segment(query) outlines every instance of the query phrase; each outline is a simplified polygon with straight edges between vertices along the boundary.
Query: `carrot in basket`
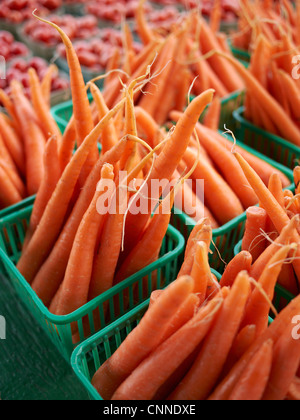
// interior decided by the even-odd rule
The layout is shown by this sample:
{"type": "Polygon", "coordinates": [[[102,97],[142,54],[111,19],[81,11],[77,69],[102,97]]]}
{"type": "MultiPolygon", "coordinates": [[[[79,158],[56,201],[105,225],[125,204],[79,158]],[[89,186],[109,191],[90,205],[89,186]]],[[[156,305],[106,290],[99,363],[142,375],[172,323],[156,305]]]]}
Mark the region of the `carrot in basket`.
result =
{"type": "MultiPolygon", "coordinates": [[[[195,170],[192,175],[192,179],[203,179],[205,187],[205,199],[208,207],[212,212],[218,223],[222,225],[228,222],[243,213],[244,209],[238,197],[219,173],[204,159],[199,159],[195,170]]],[[[191,169],[197,157],[196,155],[196,151],[191,148],[188,148],[185,153],[183,158],[189,169],[191,169]]]]}
{"type": "Polygon", "coordinates": [[[287,400],[292,401],[300,401],[300,378],[297,376],[296,376],[293,381],[289,388],[286,398],[287,400]]]}
{"type": "Polygon", "coordinates": [[[200,304],[203,304],[206,298],[206,294],[208,285],[212,282],[211,277],[211,270],[209,265],[207,245],[203,242],[196,242],[195,249],[195,254],[193,266],[191,272],[191,276],[194,280],[195,287],[194,291],[198,296],[200,300],[200,304]]]}
{"type": "Polygon", "coordinates": [[[209,400],[227,400],[235,385],[244,370],[253,356],[264,342],[269,339],[272,339],[275,344],[287,328],[287,325],[290,325],[294,316],[299,315],[300,305],[300,295],[295,299],[281,311],[266,331],[259,337],[255,341],[252,345],[236,364],[229,373],[217,386],[209,398],[209,400]]]}
{"type": "Polygon", "coordinates": [[[250,271],[250,276],[257,280],[258,280],[268,262],[272,257],[277,250],[279,246],[284,246],[290,244],[292,241],[292,237],[299,223],[299,216],[294,216],[289,222],[287,226],[283,228],[280,234],[274,241],[274,242],[269,244],[261,255],[257,259],[253,264],[250,271]]]}
{"type": "Polygon", "coordinates": [[[222,14],[222,7],[221,0],[214,0],[213,6],[210,17],[210,27],[213,33],[218,33],[220,30],[222,14]]]}
{"type": "Polygon", "coordinates": [[[14,108],[14,105],[12,100],[4,90],[0,89],[0,99],[4,106],[12,121],[13,126],[17,133],[21,138],[22,132],[22,131],[19,124],[18,118],[16,112],[14,108]]]}
{"type": "Polygon", "coordinates": [[[252,261],[252,255],[247,251],[242,251],[233,257],[226,267],[224,272],[220,281],[220,286],[223,287],[228,286],[232,286],[239,272],[244,271],[250,272],[252,261]]]}
{"type": "MultiPolygon", "coordinates": [[[[226,88],[231,92],[244,89],[244,83],[241,77],[235,69],[221,57],[217,55],[214,55],[208,59],[208,63],[212,66],[215,72],[222,81],[226,88]]],[[[222,51],[217,40],[207,22],[202,18],[201,19],[200,44],[202,47],[203,55],[212,51],[222,51]]]]}
{"type": "Polygon", "coordinates": [[[222,373],[222,377],[226,376],[237,362],[241,358],[254,342],[256,338],[256,325],[247,325],[239,331],[235,338],[231,349],[224,368],[222,373]]]}
{"type": "Polygon", "coordinates": [[[182,277],[171,283],[153,306],[145,314],[136,328],[131,332],[112,356],[101,366],[92,379],[92,384],[97,390],[104,400],[110,399],[116,390],[121,384],[152,351],[155,350],[160,343],[169,325],[169,323],[180,306],[192,291],[194,286],[193,281],[190,277],[182,277]]]}
{"type": "Polygon", "coordinates": [[[212,227],[208,225],[203,225],[199,231],[194,234],[193,231],[191,237],[193,237],[191,245],[187,245],[184,261],[179,272],[179,276],[184,275],[190,275],[193,267],[196,248],[196,244],[200,241],[205,243],[209,251],[212,240],[212,227]]]}
{"type": "Polygon", "coordinates": [[[297,166],[294,170],[293,172],[296,189],[295,191],[297,195],[299,192],[300,194],[300,166],[297,166]]]}
{"type": "Polygon", "coordinates": [[[135,15],[137,27],[137,32],[143,44],[146,45],[153,41],[154,37],[153,31],[152,31],[147,22],[144,10],[144,5],[146,0],[140,0],[138,4],[138,7],[135,15]]]}
{"type": "MultiPolygon", "coordinates": [[[[101,137],[102,150],[102,154],[109,150],[116,144],[118,140],[116,130],[114,124],[111,119],[103,129],[101,137]]],[[[99,88],[93,83],[88,83],[93,97],[94,102],[96,103],[99,114],[101,120],[109,111],[109,110],[105,102],[102,94],[99,88]]]]}
{"type": "Polygon", "coordinates": [[[44,98],[39,79],[35,69],[31,68],[28,71],[30,87],[31,97],[33,107],[42,127],[45,138],[47,139],[52,136],[55,135],[60,142],[61,137],[61,133],[56,123],[49,110],[49,108],[44,98]]]}
{"type": "Polygon", "coordinates": [[[21,175],[24,176],[25,174],[25,157],[24,148],[17,133],[7,122],[2,113],[0,113],[0,134],[4,142],[4,143],[21,175]]]}
{"type": "Polygon", "coordinates": [[[4,158],[0,156],[0,159],[2,167],[5,171],[7,176],[22,198],[23,200],[26,196],[26,188],[22,180],[19,175],[11,164],[7,162],[4,158]]]}
{"type": "Polygon", "coordinates": [[[203,123],[205,126],[213,130],[217,130],[219,129],[220,119],[221,106],[220,97],[216,96],[209,107],[205,115],[203,123]]]}
{"type": "Polygon", "coordinates": [[[171,320],[167,329],[161,341],[162,343],[170,337],[183,326],[195,316],[200,306],[200,302],[199,298],[195,293],[191,293],[180,306],[175,314],[171,320]]]}
{"type": "Polygon", "coordinates": [[[47,69],[45,74],[41,82],[41,89],[43,97],[45,101],[49,108],[50,108],[51,104],[51,90],[53,77],[58,74],[58,69],[56,65],[54,64],[50,64],[47,69]]]}
{"type": "MultiPolygon", "coordinates": [[[[248,164],[239,153],[234,153],[241,166],[250,184],[256,193],[261,203],[263,208],[265,208],[271,220],[279,233],[281,232],[284,227],[290,223],[290,220],[288,216],[285,211],[280,205],[252,168],[248,164]]],[[[297,249],[295,256],[298,257],[293,260],[293,265],[298,281],[300,281],[300,259],[298,258],[300,255],[300,249],[297,249]]],[[[291,241],[298,243],[299,241],[299,234],[294,231],[291,237],[291,241]]]]}
{"type": "Polygon", "coordinates": [[[253,357],[237,382],[228,399],[232,401],[256,401],[261,400],[269,379],[272,364],[273,348],[273,341],[270,339],[265,342],[253,357]]]}
{"type": "Polygon", "coordinates": [[[272,367],[269,380],[265,391],[262,400],[275,401],[279,401],[284,400],[288,392],[290,385],[295,377],[299,366],[300,358],[300,340],[294,338],[292,334],[294,326],[295,325],[291,323],[286,326],[284,333],[279,338],[274,347],[274,353],[272,367]]]}
{"type": "Polygon", "coordinates": [[[244,79],[247,87],[252,93],[272,119],[282,134],[283,132],[286,139],[287,138],[296,145],[300,146],[300,130],[286,113],[282,107],[255,78],[239,61],[229,55],[221,53],[217,53],[228,60],[244,79]]]}
{"type": "Polygon", "coordinates": [[[166,197],[160,205],[158,209],[150,221],[141,239],[140,240],[128,255],[118,271],[115,278],[115,283],[118,283],[136,273],[148,265],[157,260],[161,247],[161,245],[165,236],[170,222],[171,212],[174,200],[174,191],[172,190],[170,198],[166,197]]]}
{"type": "Polygon", "coordinates": [[[64,171],[48,203],[39,225],[25,251],[21,256],[17,267],[30,284],[53,247],[63,225],[70,201],[72,197],[83,166],[89,154],[92,147],[96,143],[100,133],[106,124],[118,111],[123,104],[121,101],[103,118],[86,138],[85,140],[75,153],[64,171]]]}
{"type": "Polygon", "coordinates": [[[37,193],[43,178],[44,172],[43,156],[45,144],[45,138],[43,133],[38,124],[36,124],[35,120],[32,116],[33,110],[29,107],[24,95],[20,88],[19,84],[12,82],[11,85],[13,99],[18,119],[20,123],[23,134],[25,145],[26,175],[27,191],[29,195],[33,195],[37,193]]]}
{"type": "Polygon", "coordinates": [[[1,182],[0,197],[0,204],[1,208],[4,208],[15,204],[21,201],[22,199],[21,195],[20,194],[9,178],[5,169],[2,165],[0,160],[0,178],[1,182]]]}
{"type": "Polygon", "coordinates": [[[48,308],[63,279],[74,240],[78,227],[92,199],[97,186],[101,169],[105,162],[115,165],[119,160],[124,150],[126,141],[122,139],[119,143],[99,159],[90,174],[75,204],[73,209],[48,257],[37,273],[32,284],[33,289],[48,308]]]}
{"type": "Polygon", "coordinates": [[[66,167],[72,158],[76,142],[76,128],[75,126],[73,117],[72,117],[69,122],[62,137],[60,145],[58,145],[59,153],[58,151],[61,170],[63,172],[66,167]]]}
{"type": "MultiPolygon", "coordinates": [[[[243,157],[261,178],[265,185],[268,185],[269,179],[272,174],[276,172],[280,177],[282,181],[284,188],[290,185],[290,180],[280,171],[276,169],[271,165],[260,158],[249,152],[245,150],[240,146],[236,145],[235,150],[240,153],[243,157]]],[[[218,133],[208,129],[202,125],[202,129],[209,135],[214,138],[216,142],[222,143],[228,151],[232,151],[233,147],[233,142],[224,136],[218,133]]]]}
{"type": "Polygon", "coordinates": [[[201,348],[200,352],[188,373],[170,396],[169,399],[182,400],[202,400],[207,398],[214,387],[221,373],[226,361],[227,357],[240,324],[244,311],[246,303],[250,293],[250,286],[249,277],[246,272],[241,272],[237,278],[218,315],[213,327],[205,339],[201,348]]]}
{"type": "MultiPolygon", "coordinates": [[[[149,194],[148,190],[151,190],[151,180],[154,179],[159,180],[166,179],[170,180],[174,172],[177,168],[189,143],[196,124],[205,107],[212,101],[214,90],[208,90],[193,100],[187,108],[181,118],[176,125],[175,129],[170,135],[168,141],[161,150],[159,155],[155,161],[149,178],[144,188],[141,188],[141,196],[144,194],[149,194]]],[[[146,224],[151,213],[151,207],[149,210],[149,214],[135,216],[133,217],[129,214],[127,218],[126,228],[130,232],[125,243],[126,249],[131,250],[134,245],[140,236],[146,224]]],[[[154,198],[152,193],[151,197],[158,200],[162,192],[158,192],[158,196],[154,198]]]]}
{"type": "MultiPolygon", "coordinates": [[[[66,48],[66,52],[69,69],[71,89],[73,101],[73,111],[76,127],[78,145],[81,145],[84,140],[90,133],[94,127],[94,125],[84,80],[81,69],[80,63],[78,57],[70,39],[62,29],[52,22],[50,22],[40,17],[33,13],[33,16],[57,30],[66,48]]],[[[97,143],[91,146],[91,154],[88,161],[88,166],[93,164],[97,161],[98,154],[97,143]]]]}
{"type": "Polygon", "coordinates": [[[284,196],[282,182],[278,174],[277,173],[273,173],[270,178],[268,186],[269,191],[271,192],[281,206],[284,207],[284,196]]]}
{"type": "MultiPolygon", "coordinates": [[[[75,237],[65,275],[64,279],[59,290],[59,298],[55,314],[60,315],[65,315],[74,311],[87,303],[89,287],[92,271],[93,263],[98,232],[102,229],[105,219],[105,214],[101,214],[98,210],[99,205],[98,201],[104,193],[108,181],[113,181],[114,177],[113,166],[109,164],[104,164],[101,171],[101,178],[97,189],[87,211],[84,216],[79,226],[75,237]]],[[[111,195],[114,193],[111,190],[111,195]]]]}
{"type": "Polygon", "coordinates": [[[258,281],[258,284],[252,293],[246,306],[244,318],[241,326],[252,325],[256,325],[256,333],[258,337],[268,327],[268,318],[272,301],[273,301],[276,284],[283,265],[290,251],[296,248],[294,245],[287,245],[278,250],[268,263],[258,281]]]}
{"type": "Polygon", "coordinates": [[[299,89],[298,89],[296,84],[289,74],[283,71],[284,70],[279,70],[279,74],[282,82],[285,95],[289,102],[289,105],[292,111],[294,119],[299,120],[300,118],[300,106],[299,89]]]}
{"type": "Polygon", "coordinates": [[[134,110],[137,124],[139,130],[143,130],[142,131],[146,136],[147,143],[153,148],[157,145],[157,137],[161,131],[160,127],[159,126],[152,116],[146,111],[142,108],[138,106],[136,106],[134,110]]]}
{"type": "Polygon", "coordinates": [[[255,262],[265,249],[267,245],[266,239],[262,234],[267,232],[268,216],[266,212],[263,208],[257,207],[249,207],[246,211],[247,221],[246,219],[245,231],[242,242],[242,250],[249,252],[252,256],[253,263],[255,262]]]}
{"type": "Polygon", "coordinates": [[[112,396],[112,400],[149,400],[153,399],[156,393],[165,382],[192,353],[207,335],[223,304],[223,299],[218,297],[199,310],[197,314],[187,323],[153,351],[150,356],[144,359],[141,363],[121,385],[112,396]]]}
{"type": "Polygon", "coordinates": [[[139,102],[139,106],[145,109],[150,115],[154,117],[161,100],[163,100],[163,95],[164,89],[170,75],[172,67],[171,62],[174,58],[177,46],[177,39],[174,35],[170,35],[165,44],[158,57],[155,67],[159,73],[155,78],[154,83],[151,83],[149,87],[147,84],[147,93],[143,96],[141,98],[139,102]]]}
{"type": "Polygon", "coordinates": [[[58,156],[58,145],[57,138],[54,136],[48,140],[45,147],[44,158],[44,175],[34,203],[33,209],[23,245],[23,251],[27,245],[30,241],[40,221],[49,200],[59,180],[61,173],[58,156]]]}

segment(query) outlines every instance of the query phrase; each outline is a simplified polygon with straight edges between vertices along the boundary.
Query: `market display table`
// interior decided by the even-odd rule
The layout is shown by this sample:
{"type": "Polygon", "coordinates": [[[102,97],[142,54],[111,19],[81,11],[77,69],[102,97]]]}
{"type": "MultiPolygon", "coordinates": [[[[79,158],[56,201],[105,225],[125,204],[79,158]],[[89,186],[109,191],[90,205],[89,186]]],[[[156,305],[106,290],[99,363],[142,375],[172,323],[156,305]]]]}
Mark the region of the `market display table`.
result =
{"type": "Polygon", "coordinates": [[[0,315],[6,319],[6,340],[0,340],[0,400],[88,400],[87,393],[77,379],[71,368],[61,356],[19,299],[7,280],[0,274],[0,315]]]}

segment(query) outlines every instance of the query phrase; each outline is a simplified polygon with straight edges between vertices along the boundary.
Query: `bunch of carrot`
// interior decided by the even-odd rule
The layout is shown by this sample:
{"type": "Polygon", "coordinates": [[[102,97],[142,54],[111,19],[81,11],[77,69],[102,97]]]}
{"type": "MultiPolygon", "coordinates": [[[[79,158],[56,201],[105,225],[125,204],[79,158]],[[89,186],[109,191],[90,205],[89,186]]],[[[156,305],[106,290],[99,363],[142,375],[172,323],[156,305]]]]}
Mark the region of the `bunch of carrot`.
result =
{"type": "Polygon", "coordinates": [[[179,177],[175,186],[164,199],[160,200],[162,190],[152,187],[152,181],[170,180],[185,152],[196,124],[202,112],[212,100],[214,91],[208,90],[193,100],[180,118],[173,131],[166,134],[163,130],[156,130],[156,124],[144,124],[144,133],[148,134],[148,143],[139,137],[139,121],[145,117],[143,110],[137,111],[132,98],[144,85],[144,79],[148,80],[148,72],[124,87],[123,98],[112,109],[108,108],[101,92],[94,83],[88,83],[98,112],[99,123],[95,124],[78,58],[70,40],[64,32],[53,23],[49,23],[59,32],[66,47],[69,66],[73,104],[73,115],[58,147],[57,140],[54,136],[48,141],[45,156],[45,173],[35,201],[22,252],[17,268],[51,312],[58,315],[69,314],[131,275],[157,260],[163,239],[167,230],[176,192],[183,184],[184,178],[179,177]],[[131,211],[140,201],[144,203],[143,211],[131,211]],[[100,155],[97,145],[100,136],[102,141],[102,150],[100,155]],[[121,176],[121,171],[126,173],[125,178],[121,176]],[[123,129],[118,131],[118,122],[123,129]],[[158,137],[159,143],[153,143],[158,137]],[[76,142],[77,150],[73,153],[76,142]]]}
{"type": "Polygon", "coordinates": [[[257,126],[262,128],[273,134],[280,136],[294,144],[300,147],[300,125],[299,120],[300,116],[299,112],[300,102],[300,85],[298,76],[296,70],[296,63],[293,58],[299,55],[300,51],[287,35],[282,36],[280,43],[272,45],[264,35],[260,35],[257,39],[251,59],[249,71],[249,76],[254,77],[256,83],[264,96],[264,101],[255,94],[253,94],[254,88],[247,82],[246,87],[245,110],[245,117],[257,126]],[[275,113],[272,109],[276,109],[275,113]]]}
{"type": "Polygon", "coordinates": [[[271,260],[264,267],[256,283],[250,276],[247,270],[227,272],[219,285],[211,273],[208,261],[208,253],[212,230],[208,220],[202,219],[193,230],[187,244],[185,259],[177,279],[166,290],[153,292],[148,309],[140,322],[125,339],[115,352],[98,370],[92,378],[92,384],[104,400],[267,400],[300,399],[299,384],[300,340],[293,338],[293,318],[300,313],[300,296],[293,301],[277,315],[274,321],[270,324],[269,315],[272,304],[271,294],[282,266],[293,245],[288,245],[276,250],[271,260]]]}
{"type": "Polygon", "coordinates": [[[151,73],[156,75],[155,80],[144,87],[150,94],[146,96],[140,92],[135,95],[135,103],[144,109],[160,124],[164,124],[170,111],[174,109],[182,111],[186,104],[186,98],[189,87],[194,78],[192,93],[197,95],[212,87],[218,96],[223,97],[233,92],[244,88],[244,83],[232,65],[223,58],[213,52],[225,52],[231,55],[231,51],[228,47],[225,35],[214,30],[196,10],[183,15],[181,25],[175,25],[167,36],[163,36],[149,25],[144,10],[145,0],[141,0],[135,16],[136,21],[137,33],[143,45],[142,51],[137,55],[133,49],[133,37],[128,26],[124,32],[125,59],[121,60],[117,53],[113,55],[106,70],[121,69],[124,73],[113,73],[105,82],[103,94],[109,109],[120,100],[121,81],[128,83],[132,80],[144,74],[147,67],[151,64],[151,73]]]}
{"type": "MultiPolygon", "coordinates": [[[[269,208],[262,203],[257,207],[249,207],[247,211],[247,220],[242,243],[242,251],[231,264],[235,265],[243,264],[249,265],[249,271],[251,276],[256,279],[260,275],[266,264],[268,264],[274,254],[279,247],[284,247],[293,242],[299,245],[299,240],[295,241],[297,230],[299,233],[300,219],[300,199],[299,201],[300,167],[294,168],[294,175],[296,188],[295,195],[289,190],[283,191],[282,184],[277,174],[273,173],[268,186],[269,200],[276,200],[274,203],[282,213],[287,222],[283,229],[279,230],[274,224],[271,218],[271,212],[269,208]]],[[[293,295],[298,295],[300,291],[300,281],[298,269],[293,268],[295,263],[297,267],[295,250],[291,250],[289,254],[290,261],[294,264],[289,264],[283,266],[277,282],[293,295]]]]}
{"type": "Polygon", "coordinates": [[[29,75],[31,100],[28,100],[21,84],[16,81],[11,82],[9,95],[0,89],[0,98],[5,107],[6,113],[0,113],[0,181],[1,185],[0,194],[0,209],[6,208],[19,202],[26,197],[36,194],[44,177],[44,152],[49,138],[55,137],[59,143],[61,136],[60,131],[50,112],[50,99],[52,76],[58,70],[51,64],[41,83],[36,72],[33,68],[29,69],[29,75]]]}
{"type": "MultiPolygon", "coordinates": [[[[196,166],[190,177],[193,181],[193,188],[197,180],[204,180],[204,201],[202,213],[205,217],[209,217],[214,229],[221,226],[232,220],[241,214],[250,206],[256,205],[259,201],[249,184],[238,163],[231,152],[234,144],[217,130],[220,124],[220,103],[217,96],[209,107],[202,123],[198,122],[188,148],[185,153],[179,167],[183,172],[186,168],[190,171],[197,156],[197,139],[199,139],[201,147],[200,156],[197,161],[196,166]]],[[[236,145],[239,151],[251,166],[256,170],[264,184],[268,185],[271,176],[275,172],[285,189],[291,182],[283,173],[258,157],[236,145]]],[[[177,121],[183,114],[177,111],[172,111],[169,118],[173,121],[177,121]]],[[[183,208],[189,215],[189,210],[188,203],[186,201],[183,208]]],[[[197,209],[201,206],[198,196],[197,209]]],[[[190,187],[187,184],[185,191],[190,187]]],[[[193,193],[198,192],[194,188],[193,193]]]]}
{"type": "Polygon", "coordinates": [[[239,15],[238,28],[238,32],[231,35],[233,45],[238,48],[252,52],[254,51],[256,42],[260,35],[264,35],[269,43],[272,45],[282,42],[282,37],[288,36],[291,41],[296,45],[300,46],[300,27],[299,23],[300,11],[300,3],[298,0],[294,2],[287,0],[274,1],[272,0],[241,0],[241,11],[239,15]]]}

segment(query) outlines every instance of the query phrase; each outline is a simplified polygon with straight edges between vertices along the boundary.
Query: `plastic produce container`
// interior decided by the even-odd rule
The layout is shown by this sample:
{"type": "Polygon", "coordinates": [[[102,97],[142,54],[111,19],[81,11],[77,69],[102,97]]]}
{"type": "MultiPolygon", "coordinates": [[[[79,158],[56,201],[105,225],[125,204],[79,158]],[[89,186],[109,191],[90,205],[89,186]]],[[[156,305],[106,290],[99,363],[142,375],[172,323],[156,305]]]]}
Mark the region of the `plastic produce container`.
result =
{"type": "Polygon", "coordinates": [[[170,226],[163,241],[159,259],[155,262],[134,275],[115,286],[105,293],[96,298],[71,314],[64,316],[58,316],[51,314],[15,266],[21,254],[22,245],[33,207],[29,206],[5,217],[0,220],[0,258],[5,270],[5,274],[10,280],[18,295],[66,360],[70,362],[70,356],[75,347],[91,334],[95,333],[94,315],[97,314],[103,328],[124,315],[149,298],[153,290],[163,288],[176,279],[179,268],[178,263],[180,255],[183,253],[185,242],[183,237],[174,227],[170,226]]]}
{"type": "Polygon", "coordinates": [[[259,152],[289,168],[293,169],[299,162],[300,156],[300,148],[282,138],[269,133],[266,131],[256,126],[244,118],[245,107],[240,107],[233,112],[233,116],[236,123],[236,133],[238,138],[241,139],[244,144],[248,145],[259,152]]]}

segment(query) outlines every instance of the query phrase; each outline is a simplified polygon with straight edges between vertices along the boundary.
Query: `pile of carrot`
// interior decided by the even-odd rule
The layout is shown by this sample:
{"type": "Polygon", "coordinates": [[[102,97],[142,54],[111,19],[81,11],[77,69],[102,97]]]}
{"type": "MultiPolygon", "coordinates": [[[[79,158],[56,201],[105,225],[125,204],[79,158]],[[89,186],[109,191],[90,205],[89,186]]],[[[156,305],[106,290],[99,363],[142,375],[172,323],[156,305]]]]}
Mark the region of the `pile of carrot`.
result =
{"type": "Polygon", "coordinates": [[[142,51],[137,55],[133,50],[133,35],[128,27],[124,32],[125,59],[120,59],[117,54],[113,55],[107,67],[107,72],[113,69],[123,70],[123,74],[117,72],[106,79],[103,94],[109,109],[120,100],[121,81],[128,84],[132,80],[144,74],[148,66],[152,64],[151,68],[152,74],[156,74],[156,79],[144,87],[150,94],[146,96],[140,92],[135,95],[135,104],[140,106],[144,109],[160,124],[164,124],[170,111],[174,109],[182,111],[186,104],[186,96],[192,81],[194,80],[192,94],[198,95],[210,88],[214,89],[218,96],[223,97],[235,91],[243,89],[245,85],[242,79],[230,63],[223,58],[213,52],[220,51],[232,55],[226,40],[226,36],[215,29],[195,10],[183,15],[181,23],[174,26],[168,35],[164,36],[148,24],[144,9],[145,0],[141,0],[135,16],[138,37],[143,45],[142,51]]]}
{"type": "Polygon", "coordinates": [[[300,51],[287,35],[282,36],[280,43],[274,45],[269,42],[263,33],[257,39],[251,59],[249,71],[245,70],[246,93],[245,104],[245,118],[253,123],[257,126],[264,129],[269,132],[285,139],[299,147],[300,145],[300,125],[299,120],[300,116],[299,112],[300,102],[300,85],[296,65],[294,58],[300,55],[300,51]]]}
{"type": "Polygon", "coordinates": [[[104,362],[93,376],[92,383],[104,400],[281,400],[288,399],[299,400],[300,396],[299,390],[300,340],[293,337],[294,326],[293,319],[300,311],[300,297],[296,298],[278,314],[270,324],[269,314],[272,307],[272,295],[279,274],[289,252],[295,248],[293,244],[278,248],[269,262],[265,264],[256,282],[249,275],[249,260],[239,265],[239,270],[228,269],[219,285],[211,273],[208,261],[208,251],[211,240],[212,229],[208,220],[204,219],[193,230],[187,244],[184,262],[177,279],[166,290],[153,292],[148,309],[142,319],[116,350],[114,354],[104,362]]]}
{"type": "MultiPolygon", "coordinates": [[[[248,207],[256,205],[259,201],[257,196],[250,186],[237,161],[234,157],[231,152],[234,145],[233,141],[226,137],[218,131],[220,116],[220,103],[217,96],[213,101],[208,110],[202,123],[198,122],[188,147],[179,166],[183,172],[186,168],[190,171],[197,156],[197,139],[199,139],[201,148],[199,157],[195,168],[190,177],[193,181],[193,189],[197,180],[204,180],[204,201],[202,214],[206,217],[209,217],[214,229],[220,227],[243,213],[248,207]]],[[[264,184],[267,186],[274,172],[281,181],[284,189],[292,182],[280,171],[258,157],[238,146],[235,146],[251,166],[259,175],[264,184]]],[[[169,118],[173,121],[178,121],[182,113],[176,111],[172,111],[169,118]]],[[[190,210],[186,201],[183,209],[188,215],[190,210]]],[[[185,185],[184,189],[188,191],[189,185],[185,185]]],[[[202,205],[198,201],[197,208],[202,205]]],[[[196,194],[196,189],[192,191],[196,194]]]]}
{"type": "Polygon", "coordinates": [[[291,42],[298,46],[300,45],[300,27],[299,23],[300,11],[300,2],[297,0],[293,2],[286,0],[275,1],[271,0],[241,0],[241,10],[239,14],[238,27],[238,32],[231,35],[232,42],[235,47],[252,52],[254,51],[256,42],[260,35],[264,35],[269,43],[273,46],[281,43],[283,38],[287,36],[291,42]]]}
{"type": "MultiPolygon", "coordinates": [[[[247,220],[242,243],[242,251],[236,258],[241,261],[245,259],[245,263],[251,263],[250,270],[250,274],[253,278],[257,279],[274,254],[280,247],[284,248],[292,243],[299,245],[299,234],[298,237],[300,222],[300,202],[299,198],[300,188],[300,167],[294,168],[294,175],[296,188],[295,194],[289,190],[283,190],[281,181],[278,176],[274,173],[271,178],[267,189],[264,187],[261,192],[264,191],[264,200],[268,200],[267,204],[260,202],[260,207],[249,207],[247,211],[247,220]],[[281,217],[285,222],[280,223],[281,217]]],[[[296,249],[292,249],[287,256],[291,263],[284,266],[281,271],[277,282],[294,296],[298,295],[300,291],[300,280],[297,256],[299,253],[296,249]]]]}
{"type": "Polygon", "coordinates": [[[36,72],[32,67],[29,72],[31,100],[27,99],[22,85],[16,81],[12,81],[10,87],[10,95],[0,89],[0,97],[6,111],[0,113],[0,210],[18,203],[27,197],[36,194],[41,184],[44,174],[44,153],[49,138],[54,137],[58,143],[61,137],[60,131],[50,112],[51,83],[53,74],[57,71],[56,66],[50,65],[41,83],[36,72]]]}
{"type": "Polygon", "coordinates": [[[78,58],[70,40],[64,32],[53,23],[49,23],[58,30],[66,47],[70,73],[74,114],[58,146],[56,136],[48,141],[45,156],[45,173],[35,201],[22,252],[17,268],[50,311],[57,315],[69,314],[125,279],[157,260],[168,226],[176,192],[183,184],[184,178],[179,177],[173,189],[160,201],[162,191],[152,188],[152,181],[171,180],[174,173],[186,150],[195,127],[202,113],[213,98],[213,90],[208,90],[194,99],[180,118],[174,129],[168,133],[152,131],[153,127],[148,124],[149,144],[139,137],[137,116],[133,101],[134,94],[143,88],[143,79],[148,77],[148,73],[124,87],[124,98],[109,110],[99,89],[93,82],[88,84],[99,114],[99,121],[95,126],[78,58]],[[140,200],[144,206],[142,213],[131,211],[140,200]],[[100,135],[102,140],[102,149],[100,154],[97,145],[100,135]],[[123,128],[121,136],[117,128],[118,121],[123,128]],[[156,145],[150,141],[158,136],[160,140],[156,145]],[[125,180],[121,175],[121,171],[126,172],[125,180]],[[113,187],[107,188],[108,180],[113,187]],[[76,142],[77,150],[73,153],[76,142]]]}

